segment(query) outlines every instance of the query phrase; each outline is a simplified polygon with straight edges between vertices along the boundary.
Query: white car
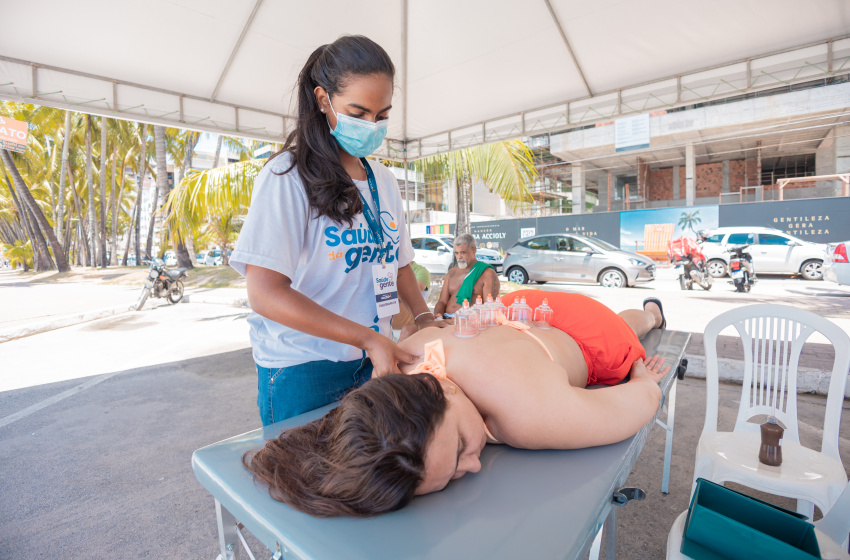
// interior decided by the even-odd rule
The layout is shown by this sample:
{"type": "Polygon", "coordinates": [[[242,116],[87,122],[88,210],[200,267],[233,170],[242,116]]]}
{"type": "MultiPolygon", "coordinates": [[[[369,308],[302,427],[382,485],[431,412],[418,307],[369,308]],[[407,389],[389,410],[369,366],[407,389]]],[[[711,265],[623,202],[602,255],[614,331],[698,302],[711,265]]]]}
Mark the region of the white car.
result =
{"type": "Polygon", "coordinates": [[[171,250],[167,250],[164,255],[164,262],[166,266],[177,266],[178,262],[175,252],[171,250]]]}
{"type": "Polygon", "coordinates": [[[827,245],[823,266],[823,276],[824,280],[834,282],[840,285],[850,285],[850,260],[847,259],[850,255],[850,241],[847,241],[839,243],[827,245]]]}
{"type": "MultiPolygon", "coordinates": [[[[209,250],[206,255],[204,259],[204,264],[210,266],[220,266],[222,263],[222,257],[220,248],[213,250],[209,250]]],[[[232,254],[232,250],[228,249],[228,257],[232,254]]]]}
{"type": "MultiPolygon", "coordinates": [[[[424,267],[432,274],[446,274],[453,260],[453,235],[425,235],[411,239],[415,254],[414,261],[424,267]]],[[[477,248],[476,253],[477,259],[493,267],[497,273],[501,272],[504,259],[498,251],[484,248],[477,248]]]]}
{"type": "Polygon", "coordinates": [[[751,255],[756,273],[799,274],[806,280],[820,280],[822,276],[822,267],[826,245],[802,240],[789,235],[777,229],[764,227],[723,227],[707,231],[708,238],[702,243],[702,250],[705,256],[709,273],[716,278],[727,275],[730,254],[725,251],[728,246],[733,245],[749,244],[747,252],[751,255]]]}

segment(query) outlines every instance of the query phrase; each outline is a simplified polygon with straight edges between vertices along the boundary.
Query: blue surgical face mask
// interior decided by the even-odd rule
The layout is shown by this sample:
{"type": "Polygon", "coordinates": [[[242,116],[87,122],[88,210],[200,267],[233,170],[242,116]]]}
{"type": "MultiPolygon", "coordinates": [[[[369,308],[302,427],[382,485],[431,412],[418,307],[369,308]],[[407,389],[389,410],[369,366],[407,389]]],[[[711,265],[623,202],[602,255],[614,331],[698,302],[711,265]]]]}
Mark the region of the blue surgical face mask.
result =
{"type": "Polygon", "coordinates": [[[334,110],[329,97],[328,101],[337,119],[336,128],[331,131],[332,135],[346,152],[355,157],[365,157],[370,155],[379,148],[387,132],[388,120],[384,120],[373,123],[338,113],[334,110]]]}

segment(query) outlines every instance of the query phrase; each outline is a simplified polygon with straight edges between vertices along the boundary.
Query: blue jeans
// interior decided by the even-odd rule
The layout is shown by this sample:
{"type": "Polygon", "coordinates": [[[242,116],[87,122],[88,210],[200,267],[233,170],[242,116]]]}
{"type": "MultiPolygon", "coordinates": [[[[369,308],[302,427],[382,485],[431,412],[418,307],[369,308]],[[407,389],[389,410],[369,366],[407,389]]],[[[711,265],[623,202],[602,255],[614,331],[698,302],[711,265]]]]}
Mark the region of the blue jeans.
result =
{"type": "Polygon", "coordinates": [[[267,368],[257,365],[258,377],[258,395],[257,402],[262,422],[264,426],[280,421],[323,406],[342,398],[345,394],[371,378],[372,372],[372,364],[370,358],[365,358],[344,362],[335,362],[326,360],[309,362],[283,368],[267,368]]]}

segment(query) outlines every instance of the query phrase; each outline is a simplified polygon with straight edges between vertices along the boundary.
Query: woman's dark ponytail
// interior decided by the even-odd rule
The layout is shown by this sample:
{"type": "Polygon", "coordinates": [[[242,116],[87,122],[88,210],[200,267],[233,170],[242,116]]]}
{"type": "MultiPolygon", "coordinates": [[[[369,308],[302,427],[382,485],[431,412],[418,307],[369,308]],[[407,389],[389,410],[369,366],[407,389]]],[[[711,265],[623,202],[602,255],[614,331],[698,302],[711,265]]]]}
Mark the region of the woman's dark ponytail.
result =
{"type": "Polygon", "coordinates": [[[339,93],[345,86],[350,76],[386,75],[393,79],[394,67],[387,53],[378,45],[364,36],[343,36],[330,44],[321,46],[311,54],[299,75],[297,86],[297,122],[295,130],[289,134],[282,149],[269,160],[285,152],[292,153],[292,165],[281,174],[288,173],[296,166],[306,192],[309,204],[317,217],[326,216],[338,223],[345,223],[351,228],[354,217],[362,211],[362,203],[356,187],[342,165],[339,152],[339,146],[331,134],[327,119],[318,106],[314,91],[317,86],[323,87],[329,96],[339,93]]]}

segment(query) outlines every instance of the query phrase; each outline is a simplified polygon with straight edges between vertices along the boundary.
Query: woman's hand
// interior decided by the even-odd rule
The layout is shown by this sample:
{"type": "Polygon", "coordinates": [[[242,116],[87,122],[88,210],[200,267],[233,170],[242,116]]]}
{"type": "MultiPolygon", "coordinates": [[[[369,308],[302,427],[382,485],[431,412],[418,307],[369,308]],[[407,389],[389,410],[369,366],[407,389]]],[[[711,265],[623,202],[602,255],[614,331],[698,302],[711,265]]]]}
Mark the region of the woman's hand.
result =
{"type": "Polygon", "coordinates": [[[390,339],[376,332],[369,340],[364,347],[364,349],[371,360],[373,365],[372,377],[379,377],[391,373],[400,373],[398,363],[412,364],[417,363],[421,358],[404,350],[390,339]]]}
{"type": "Polygon", "coordinates": [[[631,380],[638,381],[650,381],[657,384],[663,379],[670,370],[670,366],[663,368],[665,362],[665,358],[661,358],[658,354],[646,360],[639,359],[634,362],[630,372],[631,380]]]}

